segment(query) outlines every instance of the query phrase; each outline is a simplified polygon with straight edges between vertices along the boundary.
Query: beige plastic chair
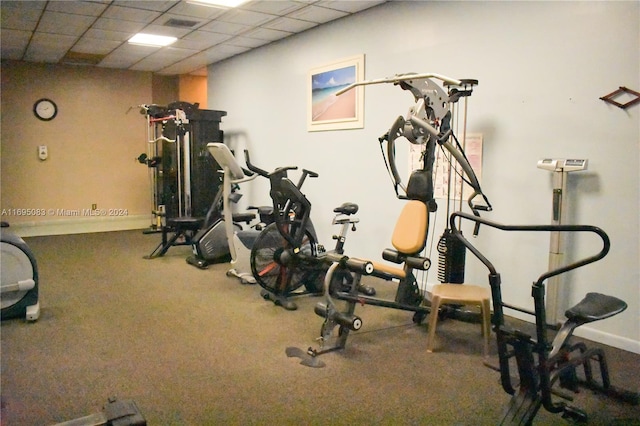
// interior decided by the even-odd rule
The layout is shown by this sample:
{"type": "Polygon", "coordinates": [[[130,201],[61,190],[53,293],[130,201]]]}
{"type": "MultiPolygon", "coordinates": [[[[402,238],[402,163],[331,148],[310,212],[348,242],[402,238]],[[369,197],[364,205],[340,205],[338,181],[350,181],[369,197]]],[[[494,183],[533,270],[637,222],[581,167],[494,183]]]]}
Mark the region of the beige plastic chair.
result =
{"type": "Polygon", "coordinates": [[[455,284],[443,283],[435,286],[432,291],[431,307],[428,328],[427,352],[432,353],[438,317],[439,307],[444,304],[469,305],[480,306],[482,315],[482,333],[484,340],[483,356],[488,358],[489,349],[490,327],[490,289],[474,285],[464,284],[455,284]]]}

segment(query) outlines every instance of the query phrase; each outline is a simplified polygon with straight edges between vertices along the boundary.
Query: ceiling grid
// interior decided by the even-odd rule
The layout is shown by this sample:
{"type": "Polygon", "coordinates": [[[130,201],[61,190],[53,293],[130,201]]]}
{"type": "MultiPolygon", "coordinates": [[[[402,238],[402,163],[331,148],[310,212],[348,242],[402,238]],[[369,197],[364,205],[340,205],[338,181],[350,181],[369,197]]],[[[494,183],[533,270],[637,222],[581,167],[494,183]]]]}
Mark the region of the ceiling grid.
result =
{"type": "Polygon", "coordinates": [[[206,66],[233,56],[386,2],[379,0],[351,1],[347,0],[251,0],[234,9],[202,6],[185,0],[132,0],[20,1],[2,0],[0,4],[0,55],[2,59],[23,60],[33,62],[58,63],[147,71],[165,75],[189,74],[206,75],[206,66]],[[164,47],[131,45],[126,41],[138,32],[177,37],[177,43],[164,47]]]}

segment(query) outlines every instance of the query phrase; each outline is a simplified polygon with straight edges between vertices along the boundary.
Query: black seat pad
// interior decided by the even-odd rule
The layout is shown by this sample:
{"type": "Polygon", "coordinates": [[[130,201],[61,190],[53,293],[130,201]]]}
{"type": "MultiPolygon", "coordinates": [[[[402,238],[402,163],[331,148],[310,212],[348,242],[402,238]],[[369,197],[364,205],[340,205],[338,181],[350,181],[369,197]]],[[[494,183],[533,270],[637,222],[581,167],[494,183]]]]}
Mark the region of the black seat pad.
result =
{"type": "Polygon", "coordinates": [[[246,212],[248,213],[233,213],[232,216],[232,220],[235,222],[244,222],[248,223],[252,221],[255,217],[255,213],[246,212]]]}
{"type": "Polygon", "coordinates": [[[197,229],[201,226],[203,222],[203,218],[192,217],[188,216],[183,216],[167,219],[167,223],[171,225],[178,226],[185,228],[189,228],[189,229],[193,228],[197,229]]]}
{"type": "Polygon", "coordinates": [[[598,293],[590,292],[576,305],[566,311],[565,316],[570,320],[582,323],[586,323],[601,320],[615,315],[623,311],[627,308],[626,302],[614,297],[598,293]]]}
{"type": "Polygon", "coordinates": [[[347,215],[351,215],[357,213],[359,207],[358,205],[354,203],[347,202],[340,205],[342,206],[337,207],[332,210],[336,213],[339,213],[347,215]]]}

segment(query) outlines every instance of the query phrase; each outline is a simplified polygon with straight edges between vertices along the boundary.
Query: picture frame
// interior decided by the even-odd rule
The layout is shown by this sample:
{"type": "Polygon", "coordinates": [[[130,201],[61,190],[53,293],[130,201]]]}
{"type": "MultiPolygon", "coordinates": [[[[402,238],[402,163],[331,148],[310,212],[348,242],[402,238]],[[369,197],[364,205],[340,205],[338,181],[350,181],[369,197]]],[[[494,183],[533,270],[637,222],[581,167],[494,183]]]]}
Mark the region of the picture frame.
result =
{"type": "Polygon", "coordinates": [[[322,131],[364,128],[364,90],[363,86],[356,87],[338,96],[335,93],[353,83],[364,81],[364,53],[352,57],[341,59],[326,65],[313,68],[308,73],[308,104],[307,125],[308,131],[322,131]]]}

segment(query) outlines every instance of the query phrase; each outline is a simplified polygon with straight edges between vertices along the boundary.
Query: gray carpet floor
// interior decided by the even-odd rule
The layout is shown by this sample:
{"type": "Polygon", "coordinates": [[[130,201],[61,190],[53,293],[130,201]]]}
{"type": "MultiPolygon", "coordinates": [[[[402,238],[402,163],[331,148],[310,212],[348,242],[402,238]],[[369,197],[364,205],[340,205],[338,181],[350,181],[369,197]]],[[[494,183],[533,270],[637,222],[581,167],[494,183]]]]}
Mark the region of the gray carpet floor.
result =
{"type": "MultiPolygon", "coordinates": [[[[435,353],[426,353],[427,326],[413,324],[411,313],[370,306],[357,307],[356,313],[365,321],[361,330],[352,334],[345,350],[323,355],[324,369],[301,366],[299,358],[285,356],[286,347],[316,347],[322,321],[312,310],[319,297],[298,297],[298,311],[286,311],[261,298],[258,286],[246,286],[224,274],[229,264],[219,264],[202,271],[186,263],[189,247],[173,247],[163,258],[143,260],[159,241],[160,235],[129,231],[75,235],[38,237],[25,239],[38,259],[42,313],[39,321],[30,324],[18,319],[1,322],[1,425],[50,425],[100,411],[110,396],[134,400],[150,425],[286,424],[305,425],[496,425],[510,398],[499,384],[499,374],[482,364],[482,342],[479,325],[449,319],[439,323],[435,353]]],[[[591,424],[640,425],[640,409],[582,390],[573,403],[589,412],[591,424]]],[[[639,355],[607,347],[613,384],[635,390],[640,390],[639,355]]],[[[559,416],[540,410],[534,424],[551,425],[571,424],[559,416]]],[[[392,298],[395,290],[392,284],[370,278],[381,296],[392,298]]],[[[491,361],[496,363],[495,340],[492,336],[491,361]]]]}

